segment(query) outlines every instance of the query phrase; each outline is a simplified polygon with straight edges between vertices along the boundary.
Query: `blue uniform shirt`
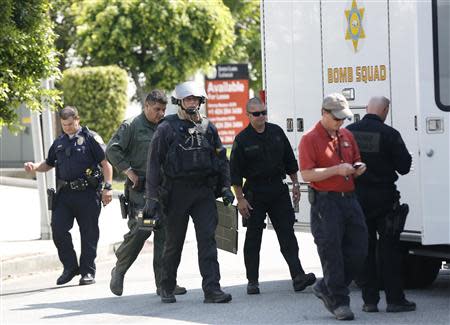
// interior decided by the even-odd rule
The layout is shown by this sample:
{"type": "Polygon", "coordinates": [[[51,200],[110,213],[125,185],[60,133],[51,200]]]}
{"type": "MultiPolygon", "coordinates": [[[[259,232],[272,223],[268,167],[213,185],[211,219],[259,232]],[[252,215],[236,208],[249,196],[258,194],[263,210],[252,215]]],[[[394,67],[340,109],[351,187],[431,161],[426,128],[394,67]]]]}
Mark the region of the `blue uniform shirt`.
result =
{"type": "Polygon", "coordinates": [[[104,146],[100,136],[86,127],[82,127],[74,137],[70,138],[67,134],[63,134],[55,140],[49,150],[46,162],[48,166],[56,167],[56,174],[57,178],[66,181],[72,181],[81,178],[85,175],[86,169],[97,167],[98,164],[105,159],[104,146]]]}

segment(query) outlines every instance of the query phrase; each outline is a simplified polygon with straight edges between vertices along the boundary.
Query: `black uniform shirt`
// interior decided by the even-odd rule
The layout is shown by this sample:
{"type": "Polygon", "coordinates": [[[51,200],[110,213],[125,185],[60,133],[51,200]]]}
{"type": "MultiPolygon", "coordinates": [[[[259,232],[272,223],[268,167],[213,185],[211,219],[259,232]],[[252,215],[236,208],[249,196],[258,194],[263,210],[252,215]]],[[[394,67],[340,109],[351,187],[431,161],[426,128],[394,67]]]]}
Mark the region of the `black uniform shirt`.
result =
{"type": "Polygon", "coordinates": [[[233,145],[230,161],[231,184],[234,185],[242,186],[242,179],[253,180],[261,180],[277,178],[283,179],[288,175],[298,172],[298,165],[291,146],[288,139],[282,129],[278,125],[266,122],[265,129],[263,133],[258,133],[250,124],[236,136],[233,145]]]}
{"type": "Polygon", "coordinates": [[[49,150],[46,164],[52,167],[56,167],[56,174],[57,178],[66,181],[72,181],[82,177],[88,168],[92,169],[105,159],[104,146],[103,142],[99,136],[94,132],[83,126],[78,133],[71,138],[66,134],[64,133],[55,140],[49,150]]]}
{"type": "Polygon", "coordinates": [[[356,179],[356,184],[366,186],[386,188],[393,188],[395,182],[398,178],[397,172],[402,175],[407,174],[410,170],[412,159],[399,132],[393,128],[383,123],[380,117],[374,114],[366,114],[362,120],[352,124],[347,127],[354,135],[359,147],[362,160],[367,166],[367,171],[356,179]]]}

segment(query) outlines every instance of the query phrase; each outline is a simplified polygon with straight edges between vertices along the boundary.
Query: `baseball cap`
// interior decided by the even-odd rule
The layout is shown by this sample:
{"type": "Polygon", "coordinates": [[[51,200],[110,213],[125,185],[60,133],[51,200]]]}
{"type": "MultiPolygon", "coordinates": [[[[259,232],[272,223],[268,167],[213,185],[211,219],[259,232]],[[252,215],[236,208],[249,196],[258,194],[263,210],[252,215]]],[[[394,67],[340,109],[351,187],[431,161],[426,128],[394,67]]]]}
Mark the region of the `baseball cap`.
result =
{"type": "Polygon", "coordinates": [[[350,109],[348,103],[346,99],[342,94],[338,93],[333,93],[326,96],[323,100],[322,104],[322,108],[330,112],[335,117],[339,119],[343,119],[347,118],[349,119],[353,117],[353,114],[350,109]]]}

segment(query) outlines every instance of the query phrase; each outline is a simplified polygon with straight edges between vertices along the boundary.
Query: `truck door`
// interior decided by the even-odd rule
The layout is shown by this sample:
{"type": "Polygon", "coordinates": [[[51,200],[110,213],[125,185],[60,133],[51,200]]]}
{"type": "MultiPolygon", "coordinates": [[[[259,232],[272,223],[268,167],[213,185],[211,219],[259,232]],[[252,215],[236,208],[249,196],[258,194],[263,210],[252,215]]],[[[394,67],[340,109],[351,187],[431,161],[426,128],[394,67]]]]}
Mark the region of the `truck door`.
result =
{"type": "Polygon", "coordinates": [[[450,203],[449,199],[450,181],[449,163],[450,159],[450,133],[449,129],[450,115],[450,4],[445,1],[433,1],[432,6],[420,4],[420,12],[430,18],[432,9],[432,25],[425,19],[418,20],[418,31],[420,43],[418,56],[424,60],[419,65],[419,71],[421,83],[421,89],[419,117],[420,150],[420,171],[422,207],[422,245],[450,244],[450,203]],[[433,41],[430,35],[434,36],[433,41]]]}
{"type": "MultiPolygon", "coordinates": [[[[299,1],[271,0],[261,2],[262,16],[262,43],[266,96],[269,122],[275,123],[282,127],[289,140],[297,159],[298,159],[298,145],[303,133],[315,125],[320,118],[320,105],[323,97],[322,76],[320,20],[320,1],[299,1]]],[[[302,197],[296,217],[297,221],[295,225],[296,230],[309,230],[309,213],[310,209],[307,197],[307,190],[306,183],[301,184],[302,197]]]]}
{"type": "Polygon", "coordinates": [[[324,95],[334,92],[343,93],[349,101],[350,107],[355,115],[354,119],[357,120],[365,114],[365,108],[371,96],[385,96],[391,99],[390,76],[389,40],[388,7],[387,1],[325,1],[321,1],[322,41],[323,59],[322,66],[324,95]]]}

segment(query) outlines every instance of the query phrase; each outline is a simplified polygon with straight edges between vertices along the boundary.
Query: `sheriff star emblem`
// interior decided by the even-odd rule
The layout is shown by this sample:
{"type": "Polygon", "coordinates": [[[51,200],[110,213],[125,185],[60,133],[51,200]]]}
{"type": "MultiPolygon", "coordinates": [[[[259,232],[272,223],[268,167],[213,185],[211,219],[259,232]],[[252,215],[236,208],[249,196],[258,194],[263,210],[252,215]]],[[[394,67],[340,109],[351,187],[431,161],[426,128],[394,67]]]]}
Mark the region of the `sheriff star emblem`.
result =
{"type": "Polygon", "coordinates": [[[364,39],[366,37],[362,26],[362,20],[364,16],[365,8],[358,8],[357,5],[356,0],[352,0],[352,5],[350,10],[345,10],[345,14],[347,21],[347,28],[345,38],[347,40],[351,40],[353,44],[354,51],[357,52],[358,43],[360,39],[364,39]]]}

